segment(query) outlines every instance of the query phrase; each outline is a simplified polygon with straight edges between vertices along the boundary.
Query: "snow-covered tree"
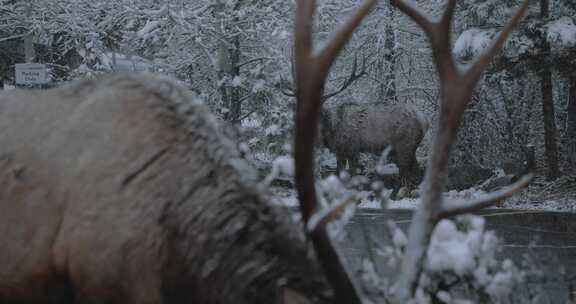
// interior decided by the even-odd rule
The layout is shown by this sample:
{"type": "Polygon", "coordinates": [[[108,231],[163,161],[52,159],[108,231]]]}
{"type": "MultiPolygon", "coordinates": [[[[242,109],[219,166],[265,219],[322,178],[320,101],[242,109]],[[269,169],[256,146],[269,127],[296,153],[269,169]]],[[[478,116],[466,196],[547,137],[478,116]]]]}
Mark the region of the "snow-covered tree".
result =
{"type": "MultiPolygon", "coordinates": [[[[542,120],[531,124],[538,126],[543,125],[544,132],[545,152],[549,177],[557,177],[559,172],[560,155],[568,155],[566,162],[573,162],[571,153],[558,153],[558,130],[563,137],[572,138],[569,134],[574,132],[573,102],[555,79],[559,77],[569,83],[569,87],[573,87],[574,54],[576,43],[576,31],[573,2],[560,0],[546,0],[532,5],[529,15],[507,44],[504,54],[493,67],[490,77],[494,78],[493,84],[499,84],[507,80],[519,95],[513,96],[498,87],[494,88],[508,98],[500,98],[489,93],[488,98],[505,101],[506,111],[500,111],[512,117],[510,110],[515,109],[517,114],[530,106],[526,103],[529,97],[535,94],[540,95],[542,120]],[[527,88],[540,84],[540,92],[527,93],[526,82],[534,83],[527,88]],[[565,126],[559,126],[558,116],[567,116],[565,126]],[[561,115],[555,114],[561,106],[561,115]],[[560,102],[556,96],[566,99],[560,102]]],[[[473,1],[462,4],[465,29],[456,42],[454,51],[464,62],[487,47],[489,41],[497,32],[499,19],[510,14],[510,8],[521,1],[482,1],[478,4],[473,1]]],[[[572,140],[566,140],[565,145],[560,147],[565,151],[574,151],[572,140]]]]}

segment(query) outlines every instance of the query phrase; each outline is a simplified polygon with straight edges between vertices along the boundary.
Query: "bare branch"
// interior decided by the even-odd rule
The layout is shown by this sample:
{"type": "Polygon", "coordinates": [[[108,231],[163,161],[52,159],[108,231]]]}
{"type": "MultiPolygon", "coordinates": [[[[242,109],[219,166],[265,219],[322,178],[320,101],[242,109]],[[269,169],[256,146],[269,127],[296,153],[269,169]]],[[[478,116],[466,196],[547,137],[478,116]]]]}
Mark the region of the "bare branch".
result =
{"type": "Polygon", "coordinates": [[[391,4],[396,7],[412,19],[430,36],[433,31],[434,25],[426,15],[419,11],[419,10],[415,4],[408,0],[390,0],[391,4]]]}
{"type": "Polygon", "coordinates": [[[257,111],[259,109],[254,109],[249,112],[240,117],[240,118],[237,120],[241,122],[242,121],[257,111]]]}
{"type": "Polygon", "coordinates": [[[259,61],[267,61],[273,59],[269,57],[260,57],[258,58],[254,58],[238,64],[237,67],[240,68],[246,65],[259,61]]]}
{"type": "Polygon", "coordinates": [[[357,55],[355,55],[351,72],[347,79],[342,83],[339,89],[333,92],[326,94],[322,95],[322,101],[324,102],[330,98],[335,96],[339,94],[348,88],[352,84],[366,74],[366,58],[367,57],[363,56],[362,61],[362,66],[359,72],[357,74],[357,70],[358,60],[357,55]]]}
{"type": "Polygon", "coordinates": [[[361,21],[365,18],[375,4],[377,0],[365,0],[362,5],[357,11],[344,25],[336,34],[333,38],[320,53],[317,58],[318,62],[318,71],[322,77],[326,77],[330,67],[351,36],[355,29],[359,26],[361,21]]]}
{"type": "Polygon", "coordinates": [[[291,82],[283,78],[285,77],[281,76],[280,77],[280,82],[274,86],[277,87],[280,91],[280,93],[288,97],[295,97],[296,95],[295,90],[291,84],[291,82]]]}
{"type": "Polygon", "coordinates": [[[527,186],[534,177],[535,176],[531,173],[524,176],[516,182],[502,189],[482,196],[476,199],[468,201],[452,200],[448,200],[443,202],[442,208],[438,215],[438,219],[443,219],[449,217],[480,210],[494,205],[507,198],[527,186]]]}
{"type": "Polygon", "coordinates": [[[281,94],[288,97],[295,97],[296,95],[292,88],[283,87],[281,84],[279,87],[278,85],[281,94]]]}
{"type": "MultiPolygon", "coordinates": [[[[321,98],[322,102],[324,102],[332,97],[336,96],[344,91],[352,84],[367,74],[366,69],[366,59],[364,56],[362,60],[362,65],[360,71],[358,71],[357,65],[357,57],[355,56],[352,68],[352,70],[349,75],[340,86],[340,88],[330,93],[324,94],[321,98]]],[[[282,94],[288,97],[295,97],[296,95],[295,91],[288,81],[281,76],[280,83],[276,85],[280,92],[282,94]]]]}

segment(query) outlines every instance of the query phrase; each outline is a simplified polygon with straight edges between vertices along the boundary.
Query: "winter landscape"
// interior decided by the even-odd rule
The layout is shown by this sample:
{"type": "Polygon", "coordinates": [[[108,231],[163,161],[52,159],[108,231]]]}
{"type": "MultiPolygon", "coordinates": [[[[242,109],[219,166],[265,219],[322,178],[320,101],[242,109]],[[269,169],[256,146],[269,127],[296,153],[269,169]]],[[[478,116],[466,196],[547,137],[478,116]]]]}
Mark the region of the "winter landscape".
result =
{"type": "Polygon", "coordinates": [[[572,0],[291,0],[0,0],[0,209],[0,303],[290,303],[364,303],[576,303],[576,2],[572,0]]]}

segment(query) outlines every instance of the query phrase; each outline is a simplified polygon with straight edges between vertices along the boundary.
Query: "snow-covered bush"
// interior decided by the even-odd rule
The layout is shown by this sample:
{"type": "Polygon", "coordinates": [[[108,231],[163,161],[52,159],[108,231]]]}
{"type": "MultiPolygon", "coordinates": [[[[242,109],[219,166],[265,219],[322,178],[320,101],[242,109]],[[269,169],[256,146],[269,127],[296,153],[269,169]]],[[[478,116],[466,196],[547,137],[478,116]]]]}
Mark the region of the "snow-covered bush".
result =
{"type": "MultiPolygon", "coordinates": [[[[416,303],[501,303],[503,299],[515,298],[520,299],[521,295],[514,292],[525,282],[525,271],[521,270],[509,259],[500,260],[497,255],[500,247],[500,241],[493,231],[485,230],[485,219],[479,216],[466,215],[458,217],[454,220],[443,220],[438,223],[433,233],[424,264],[424,271],[420,277],[416,300],[416,303]]],[[[388,266],[393,268],[401,260],[406,242],[406,237],[402,231],[393,224],[389,225],[391,231],[392,245],[384,249],[382,253],[389,261],[388,266]]]]}

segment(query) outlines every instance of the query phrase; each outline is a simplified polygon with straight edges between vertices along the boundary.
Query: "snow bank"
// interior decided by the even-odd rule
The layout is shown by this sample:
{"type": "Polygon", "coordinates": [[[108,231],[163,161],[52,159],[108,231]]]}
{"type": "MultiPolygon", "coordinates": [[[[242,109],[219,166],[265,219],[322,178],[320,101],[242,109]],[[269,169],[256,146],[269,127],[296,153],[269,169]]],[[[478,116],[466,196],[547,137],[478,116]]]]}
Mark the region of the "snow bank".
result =
{"type": "Polygon", "coordinates": [[[563,17],[557,20],[551,22],[547,26],[547,38],[548,42],[555,46],[564,48],[575,47],[576,45],[576,25],[573,19],[569,17],[563,17]]]}
{"type": "Polygon", "coordinates": [[[493,302],[497,302],[501,299],[507,298],[514,290],[514,288],[523,284],[525,273],[517,268],[511,260],[507,259],[501,262],[496,259],[499,242],[494,232],[485,230],[485,219],[479,216],[462,216],[454,220],[442,220],[436,227],[433,233],[430,245],[427,251],[427,256],[425,264],[425,275],[430,279],[429,283],[453,280],[452,274],[464,280],[467,278],[473,282],[473,288],[481,293],[488,294],[493,302]]]}
{"type": "MultiPolygon", "coordinates": [[[[472,28],[463,32],[456,41],[453,50],[454,56],[459,60],[463,62],[469,62],[488,48],[499,33],[499,30],[493,29],[486,29],[472,28]]],[[[516,32],[513,32],[509,37],[502,50],[501,55],[507,58],[513,58],[533,51],[534,47],[534,41],[527,37],[516,32]]]]}

